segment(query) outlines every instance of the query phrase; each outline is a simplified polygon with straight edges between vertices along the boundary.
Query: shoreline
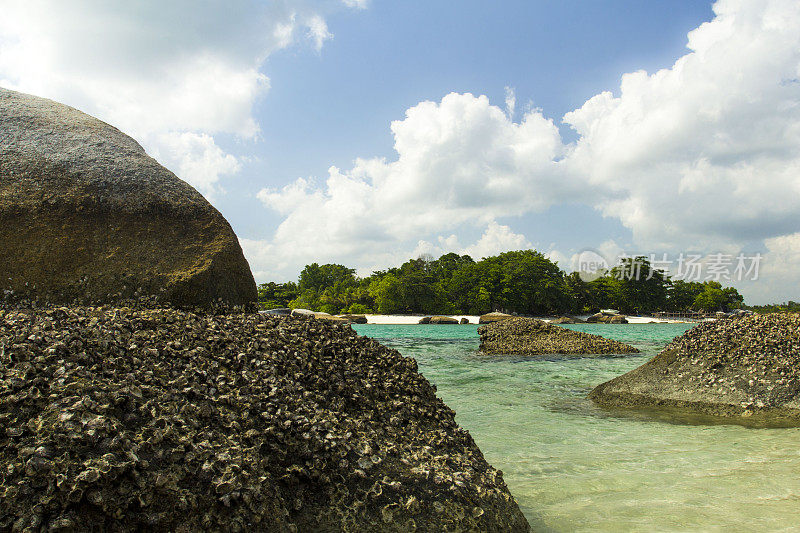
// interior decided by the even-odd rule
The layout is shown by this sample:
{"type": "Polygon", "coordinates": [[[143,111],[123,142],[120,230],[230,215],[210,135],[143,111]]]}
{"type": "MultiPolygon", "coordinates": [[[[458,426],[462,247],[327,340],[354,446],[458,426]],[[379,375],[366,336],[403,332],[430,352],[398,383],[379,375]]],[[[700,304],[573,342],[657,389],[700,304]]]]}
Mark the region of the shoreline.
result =
{"type": "MultiPolygon", "coordinates": [[[[448,316],[460,321],[462,318],[466,318],[471,325],[478,325],[480,316],[476,315],[394,315],[364,314],[367,319],[367,324],[386,325],[419,325],[419,320],[426,316],[448,316]]],[[[629,324],[648,324],[671,323],[701,323],[696,321],[657,318],[646,316],[626,316],[629,324]]],[[[549,322],[559,317],[553,316],[546,317],[534,317],[549,322]]],[[[591,315],[580,315],[575,318],[580,318],[583,320],[591,315]]]]}

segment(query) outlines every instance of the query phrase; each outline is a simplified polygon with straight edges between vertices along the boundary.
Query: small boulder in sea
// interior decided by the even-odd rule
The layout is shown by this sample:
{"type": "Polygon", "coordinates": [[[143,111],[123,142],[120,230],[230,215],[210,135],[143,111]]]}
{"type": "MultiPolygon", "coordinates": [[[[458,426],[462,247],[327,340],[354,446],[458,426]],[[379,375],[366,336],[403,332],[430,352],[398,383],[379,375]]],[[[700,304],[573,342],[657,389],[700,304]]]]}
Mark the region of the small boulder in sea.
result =
{"type": "Polygon", "coordinates": [[[238,531],[242,532],[339,531],[457,531],[528,532],[529,526],[498,471],[489,465],[468,432],[456,425],[454,412],[437,397],[435,388],[418,371],[416,361],[357,334],[350,327],[304,317],[279,317],[260,314],[198,314],[168,309],[65,307],[20,311],[0,309],[0,531],[238,531]]]}
{"type": "Polygon", "coordinates": [[[702,323],[675,339],[650,361],[632,371],[596,387],[588,396],[598,405],[611,408],[658,409],[681,413],[710,415],[749,425],[800,425],[800,316],[793,314],[771,314],[730,318],[702,323]]]}
{"type": "Polygon", "coordinates": [[[541,320],[529,318],[513,318],[481,326],[477,329],[481,339],[480,351],[490,355],[502,354],[535,355],[562,354],[566,355],[619,354],[638,353],[637,349],[629,345],[599,336],[570,330],[549,324],[541,320]]]}
{"type": "Polygon", "coordinates": [[[603,312],[599,312],[591,316],[586,319],[586,323],[593,323],[616,324],[628,324],[627,316],[616,313],[603,312]]]}
{"type": "Polygon", "coordinates": [[[479,317],[479,324],[487,324],[507,319],[512,317],[512,315],[507,314],[499,312],[490,312],[479,317]]]}
{"type": "Polygon", "coordinates": [[[452,317],[448,316],[437,316],[439,315],[430,317],[430,324],[459,324],[458,320],[452,317]]]}
{"type": "Polygon", "coordinates": [[[368,321],[365,315],[349,314],[342,315],[338,315],[338,317],[347,320],[352,323],[357,324],[367,324],[368,321]]]}
{"type": "Polygon", "coordinates": [[[551,324],[570,324],[585,323],[585,321],[573,317],[567,316],[562,316],[548,322],[551,324]]]}
{"type": "Polygon", "coordinates": [[[423,317],[419,319],[418,324],[430,324],[431,318],[431,317],[427,316],[429,317],[423,317]]]}
{"type": "Polygon", "coordinates": [[[112,303],[149,296],[163,303],[185,306],[241,305],[256,302],[256,285],[237,238],[227,221],[199,192],[148,156],[137,142],[110,125],[70,107],[46,99],[0,88],[0,291],[7,301],[48,303],[112,303]]]}
{"type": "Polygon", "coordinates": [[[460,320],[460,324],[469,324],[469,319],[465,317],[462,317],[460,320]]]}

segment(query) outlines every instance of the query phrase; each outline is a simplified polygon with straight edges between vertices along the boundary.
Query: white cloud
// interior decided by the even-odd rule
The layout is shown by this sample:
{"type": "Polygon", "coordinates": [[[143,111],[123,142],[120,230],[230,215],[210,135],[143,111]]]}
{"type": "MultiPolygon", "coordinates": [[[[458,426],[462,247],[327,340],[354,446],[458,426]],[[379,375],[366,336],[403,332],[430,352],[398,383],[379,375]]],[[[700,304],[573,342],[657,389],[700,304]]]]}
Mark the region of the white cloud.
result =
{"type": "Polygon", "coordinates": [[[474,244],[462,250],[462,252],[476,259],[493,256],[511,250],[519,250],[533,247],[523,234],[514,233],[509,226],[501,225],[492,220],[488,225],[486,230],[479,240],[474,244]]]}
{"type": "Polygon", "coordinates": [[[716,18],[689,33],[689,52],[669,68],[650,74],[641,71],[623,75],[618,98],[606,92],[596,96],[564,118],[581,136],[566,163],[571,171],[606,193],[594,203],[604,214],[617,217],[632,230],[639,246],[666,247],[718,248],[796,231],[800,209],[800,99],[800,4],[793,1],[769,1],[723,0],[714,5],[716,18]]]}
{"type": "Polygon", "coordinates": [[[326,22],[321,16],[315,15],[308,20],[308,35],[313,41],[318,52],[322,47],[325,41],[333,38],[333,34],[329,32],[326,22]]]}
{"type": "Polygon", "coordinates": [[[325,2],[277,0],[259,4],[243,0],[230,2],[216,1],[199,3],[188,0],[124,2],[81,0],[67,2],[39,0],[4,0],[0,20],[0,85],[64,102],[105,120],[138,139],[150,153],[171,154],[164,162],[207,195],[218,189],[218,178],[239,168],[233,155],[222,153],[213,136],[228,133],[244,139],[253,139],[260,129],[252,114],[254,105],[269,89],[269,79],[258,70],[268,55],[297,41],[305,29],[318,49],[331,36],[322,17],[325,2]],[[180,155],[173,152],[186,144],[192,150],[180,155]],[[199,150],[199,142],[208,148],[199,150]]]}
{"type": "Polygon", "coordinates": [[[515,91],[513,88],[506,86],[505,89],[505,95],[506,113],[510,120],[514,119],[515,110],[516,106],[516,98],[515,91]]]}
{"type": "Polygon", "coordinates": [[[191,176],[193,185],[208,194],[217,193],[217,182],[220,176],[228,174],[234,174],[239,171],[240,163],[234,156],[227,154],[216,145],[213,138],[209,135],[189,132],[182,133],[164,133],[155,138],[152,156],[174,170],[180,176],[191,176]]]}
{"type": "Polygon", "coordinates": [[[497,218],[547,206],[574,193],[568,186],[553,186],[563,179],[552,160],[562,153],[557,127],[536,111],[525,115],[520,123],[512,123],[500,108],[490,105],[487,97],[453,93],[444,97],[440,103],[423,102],[408,110],[405,119],[391,123],[398,159],[391,162],[382,159],[358,160],[349,172],[331,166],[325,185],[316,186],[312,180],[300,179],[280,189],[264,189],[257,194],[264,204],[286,216],[276,232],[274,244],[290,253],[314,257],[331,253],[355,253],[364,247],[381,248],[452,229],[464,224],[483,226],[497,218]],[[542,191],[554,190],[555,196],[542,191]]]}
{"type": "Polygon", "coordinates": [[[353,8],[361,9],[365,9],[369,6],[370,0],[343,0],[343,3],[347,6],[353,8]]]}
{"type": "MultiPolygon", "coordinates": [[[[575,143],[564,145],[556,127],[537,110],[528,111],[518,123],[512,122],[517,96],[508,89],[504,109],[491,105],[486,97],[467,94],[447,94],[440,103],[422,102],[408,110],[404,120],[392,123],[397,160],[359,159],[349,171],[333,169],[323,187],[300,181],[281,190],[262,192],[262,200],[288,215],[276,234],[277,247],[300,241],[311,256],[320,246],[346,250],[353,243],[379,250],[416,241],[423,235],[431,243],[466,224],[483,226],[498,218],[537,211],[551,205],[578,202],[596,207],[605,216],[615,217],[632,231],[635,248],[655,252],[664,251],[729,252],[767,245],[776,246],[780,237],[796,235],[800,228],[800,3],[793,0],[720,0],[714,5],[715,19],[688,33],[688,52],[670,67],[650,74],[643,71],[623,74],[617,95],[604,91],[563,117],[580,135],[575,143]]],[[[785,290],[797,291],[787,270],[771,273],[785,290]]]]}

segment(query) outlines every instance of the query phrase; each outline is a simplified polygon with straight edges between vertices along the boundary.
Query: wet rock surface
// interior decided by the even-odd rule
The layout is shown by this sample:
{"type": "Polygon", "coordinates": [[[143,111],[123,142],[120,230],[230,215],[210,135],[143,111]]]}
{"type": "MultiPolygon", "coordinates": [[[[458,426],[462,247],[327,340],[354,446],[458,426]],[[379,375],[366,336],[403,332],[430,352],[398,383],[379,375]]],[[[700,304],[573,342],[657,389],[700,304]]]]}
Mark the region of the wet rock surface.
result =
{"type": "Polygon", "coordinates": [[[257,301],[256,285],[237,238],[227,221],[198,191],[150,158],[136,141],[110,125],[70,107],[53,101],[0,88],[0,301],[37,301],[42,304],[115,303],[144,296],[155,296],[162,302],[180,306],[241,305],[257,301]]]}
{"type": "Polygon", "coordinates": [[[486,354],[546,355],[551,354],[578,355],[592,355],[638,353],[637,349],[624,343],[594,335],[570,330],[549,324],[541,320],[529,318],[511,318],[478,327],[481,340],[480,350],[486,354]]]}
{"type": "Polygon", "coordinates": [[[614,408],[654,409],[708,415],[747,425],[800,425],[800,316],[793,314],[771,314],[730,318],[702,323],[675,339],[651,360],[640,367],[595,388],[589,396],[598,405],[614,408]]]}
{"type": "Polygon", "coordinates": [[[417,372],[416,361],[357,334],[350,327],[303,317],[278,317],[253,314],[211,315],[164,309],[84,307],[0,311],[0,531],[528,531],[528,525],[506,487],[500,473],[488,465],[469,434],[455,425],[454,412],[435,396],[435,388],[417,372]]]}

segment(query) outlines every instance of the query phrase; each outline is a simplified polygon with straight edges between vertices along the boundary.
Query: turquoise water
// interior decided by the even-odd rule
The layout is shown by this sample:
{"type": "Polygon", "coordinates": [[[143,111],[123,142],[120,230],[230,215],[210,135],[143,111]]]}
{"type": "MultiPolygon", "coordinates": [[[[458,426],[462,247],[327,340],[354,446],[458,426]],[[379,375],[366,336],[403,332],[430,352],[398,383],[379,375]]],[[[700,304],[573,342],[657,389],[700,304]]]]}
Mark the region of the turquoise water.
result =
{"type": "Polygon", "coordinates": [[[354,329],[417,359],[421,372],[437,386],[440,397],[457,412],[458,424],[468,429],[490,463],[503,471],[505,480],[535,531],[798,531],[800,525],[800,429],[754,429],[731,425],[702,425],[694,422],[607,413],[584,398],[593,387],[642,364],[673,338],[691,326],[682,324],[634,324],[630,325],[574,325],[565,327],[591,332],[633,344],[644,353],[632,356],[599,358],[550,358],[545,360],[519,357],[487,357],[476,355],[479,344],[475,326],[359,325],[354,329]]]}

